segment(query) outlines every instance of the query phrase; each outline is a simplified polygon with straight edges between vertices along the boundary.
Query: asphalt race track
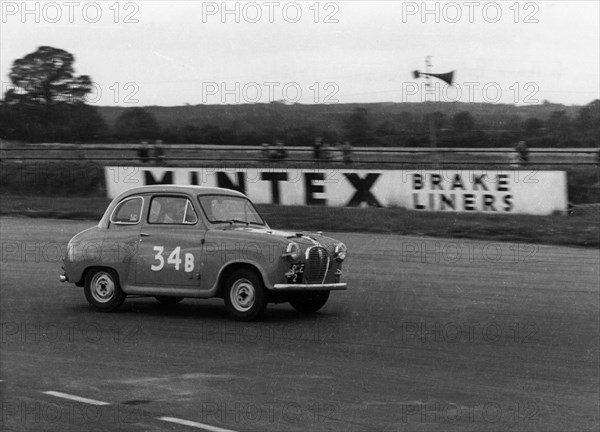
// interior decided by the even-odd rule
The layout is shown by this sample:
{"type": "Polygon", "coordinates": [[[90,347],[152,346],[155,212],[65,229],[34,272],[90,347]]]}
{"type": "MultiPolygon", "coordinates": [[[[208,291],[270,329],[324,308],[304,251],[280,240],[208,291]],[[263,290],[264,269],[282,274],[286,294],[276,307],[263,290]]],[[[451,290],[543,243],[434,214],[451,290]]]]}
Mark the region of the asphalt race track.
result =
{"type": "Polygon", "coordinates": [[[95,222],[16,218],[1,218],[0,331],[0,382],[2,413],[0,429],[7,431],[267,431],[577,431],[596,430],[599,420],[599,311],[600,251],[590,249],[364,234],[338,233],[334,236],[346,242],[351,253],[345,264],[348,292],[334,292],[324,310],[312,316],[301,316],[288,305],[270,305],[262,322],[248,323],[229,321],[221,300],[188,300],[176,305],[164,305],[151,298],[129,298],[117,313],[104,314],[91,311],[80,288],[58,282],[60,259],[70,237],[95,222]]]}

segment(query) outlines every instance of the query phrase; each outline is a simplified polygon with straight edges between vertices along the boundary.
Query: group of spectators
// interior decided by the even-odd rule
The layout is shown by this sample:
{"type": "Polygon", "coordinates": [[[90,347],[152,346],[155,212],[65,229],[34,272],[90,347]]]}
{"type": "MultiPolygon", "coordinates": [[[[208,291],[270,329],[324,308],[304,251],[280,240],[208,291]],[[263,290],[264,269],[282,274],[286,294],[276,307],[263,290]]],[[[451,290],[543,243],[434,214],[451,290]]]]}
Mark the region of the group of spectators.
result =
{"type": "MultiPolygon", "coordinates": [[[[314,140],[313,151],[314,159],[321,160],[342,161],[345,163],[353,163],[352,155],[353,149],[351,144],[347,141],[342,144],[336,143],[331,145],[324,141],[319,137],[314,140]]],[[[159,164],[163,162],[164,158],[164,146],[162,141],[158,140],[152,143],[147,141],[143,141],[138,149],[138,158],[143,163],[150,163],[159,164]]],[[[276,140],[274,146],[266,143],[261,145],[262,155],[265,159],[276,160],[282,160],[288,158],[288,151],[282,140],[276,140]]]]}
{"type": "MultiPolygon", "coordinates": [[[[337,143],[331,144],[324,141],[321,137],[317,137],[314,142],[313,147],[313,156],[315,160],[343,161],[344,163],[348,164],[353,162],[353,146],[347,141],[342,144],[337,143]]],[[[159,164],[164,158],[163,141],[155,141],[154,143],[143,142],[138,151],[139,160],[144,163],[152,162],[159,164]]],[[[276,140],[274,145],[266,144],[262,144],[262,155],[265,159],[276,160],[282,160],[288,158],[288,151],[282,140],[276,140]]],[[[529,161],[529,149],[525,141],[519,141],[515,146],[510,158],[511,166],[518,167],[522,167],[528,165],[529,161]]],[[[596,155],[600,164],[600,149],[596,155]]]]}
{"type": "Polygon", "coordinates": [[[163,161],[164,157],[163,140],[156,140],[153,144],[146,141],[143,141],[140,148],[138,150],[138,157],[142,163],[147,163],[152,161],[157,164],[163,161]]]}
{"type": "MultiPolygon", "coordinates": [[[[352,163],[353,159],[352,158],[353,149],[351,144],[347,141],[342,144],[337,143],[331,144],[324,141],[321,137],[317,137],[314,142],[313,147],[313,156],[315,160],[343,161],[345,163],[352,163]]],[[[288,154],[287,150],[283,142],[277,139],[274,146],[267,144],[262,144],[263,157],[267,159],[272,159],[274,160],[287,158],[288,154]]]]}
{"type": "Polygon", "coordinates": [[[288,155],[288,152],[282,140],[276,140],[274,147],[267,143],[261,144],[263,156],[267,159],[286,159],[288,155]]]}

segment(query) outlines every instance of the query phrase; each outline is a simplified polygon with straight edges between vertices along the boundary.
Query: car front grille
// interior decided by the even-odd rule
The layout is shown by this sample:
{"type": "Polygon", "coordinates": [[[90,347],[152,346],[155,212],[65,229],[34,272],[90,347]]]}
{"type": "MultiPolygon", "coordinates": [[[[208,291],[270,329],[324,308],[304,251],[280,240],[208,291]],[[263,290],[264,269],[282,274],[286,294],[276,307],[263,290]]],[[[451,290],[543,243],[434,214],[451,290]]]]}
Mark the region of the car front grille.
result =
{"type": "Polygon", "coordinates": [[[306,254],[306,266],[304,274],[305,283],[322,283],[328,270],[329,260],[328,254],[326,249],[320,246],[314,246],[309,248],[306,254]]]}

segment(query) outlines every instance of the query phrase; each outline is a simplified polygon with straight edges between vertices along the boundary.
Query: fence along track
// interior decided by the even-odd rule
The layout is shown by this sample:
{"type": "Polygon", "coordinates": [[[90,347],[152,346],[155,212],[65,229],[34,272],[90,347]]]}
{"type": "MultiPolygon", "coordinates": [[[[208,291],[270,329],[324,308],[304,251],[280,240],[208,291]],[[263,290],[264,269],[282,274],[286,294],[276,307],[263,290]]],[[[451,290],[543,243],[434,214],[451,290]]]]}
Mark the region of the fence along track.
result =
{"type": "MultiPolygon", "coordinates": [[[[320,164],[322,168],[332,167],[339,168],[344,167],[339,149],[332,153],[332,158],[315,161],[312,147],[287,147],[288,157],[282,160],[271,160],[264,157],[260,146],[182,145],[161,144],[162,156],[158,158],[151,157],[155,147],[151,145],[131,144],[29,144],[1,142],[0,147],[0,160],[5,161],[79,161],[102,162],[120,165],[138,165],[148,163],[178,166],[207,166],[211,164],[241,166],[245,164],[266,164],[286,167],[294,164],[298,166],[320,164]],[[149,157],[143,161],[140,156],[140,151],[144,148],[148,149],[149,157]]],[[[485,148],[383,148],[358,147],[353,149],[351,167],[388,168],[386,169],[418,166],[424,169],[442,166],[454,168],[500,166],[517,168],[514,149],[508,148],[489,149],[485,148]]],[[[595,166],[600,164],[599,149],[592,148],[556,149],[532,148],[530,152],[529,166],[544,167],[595,166]]]]}

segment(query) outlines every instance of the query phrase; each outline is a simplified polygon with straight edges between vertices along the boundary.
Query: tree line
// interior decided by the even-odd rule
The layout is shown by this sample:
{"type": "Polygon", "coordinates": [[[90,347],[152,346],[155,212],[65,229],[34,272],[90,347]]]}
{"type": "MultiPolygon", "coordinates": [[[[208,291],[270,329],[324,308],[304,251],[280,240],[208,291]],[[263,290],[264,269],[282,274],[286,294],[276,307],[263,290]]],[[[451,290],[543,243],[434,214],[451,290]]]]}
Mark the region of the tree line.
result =
{"type": "Polygon", "coordinates": [[[103,114],[108,108],[99,108],[86,104],[86,97],[92,90],[92,81],[88,75],[74,76],[74,56],[63,50],[46,46],[14,62],[9,75],[13,86],[6,91],[0,105],[0,139],[30,142],[59,142],[72,143],[161,141],[165,143],[196,143],[254,145],[282,140],[287,146],[312,145],[316,137],[322,137],[325,142],[334,143],[349,141],[353,146],[388,146],[423,147],[431,145],[432,135],[438,147],[508,147],[521,140],[526,140],[529,146],[546,147],[600,147],[600,99],[578,109],[575,115],[567,113],[564,109],[553,110],[547,118],[506,116],[491,122],[465,110],[450,115],[439,110],[424,113],[407,110],[399,113],[384,115],[360,106],[353,106],[341,115],[323,120],[317,115],[300,114],[283,122],[278,113],[289,108],[275,103],[251,109],[259,113],[260,121],[247,127],[219,124],[200,116],[184,124],[179,124],[174,113],[171,120],[159,122],[149,109],[135,107],[123,109],[113,122],[108,123],[103,114]]]}

